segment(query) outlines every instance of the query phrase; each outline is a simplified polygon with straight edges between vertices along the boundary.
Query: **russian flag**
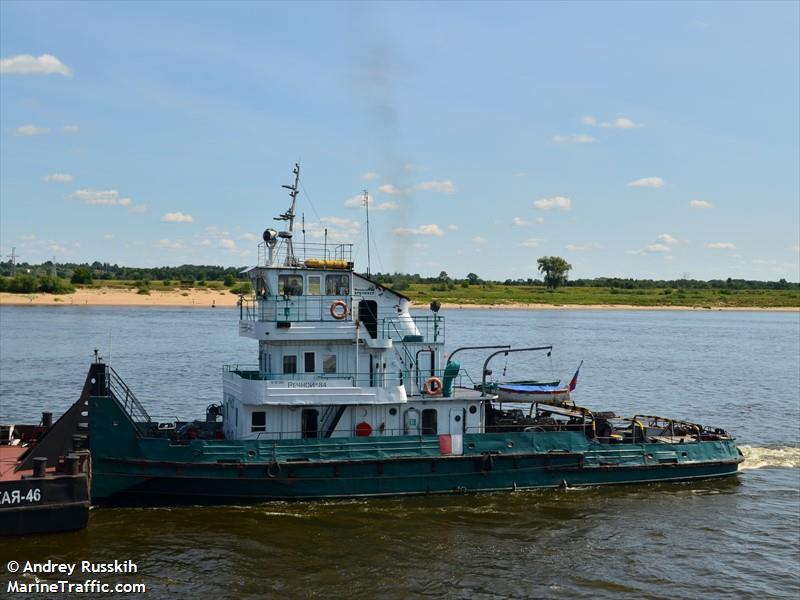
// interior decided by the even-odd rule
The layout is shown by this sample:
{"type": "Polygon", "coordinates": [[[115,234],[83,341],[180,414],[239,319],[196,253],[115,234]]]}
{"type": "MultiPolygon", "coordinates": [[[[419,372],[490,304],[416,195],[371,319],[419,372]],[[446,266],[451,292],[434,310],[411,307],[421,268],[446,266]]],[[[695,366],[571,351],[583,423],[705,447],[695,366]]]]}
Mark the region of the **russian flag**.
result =
{"type": "Polygon", "coordinates": [[[576,388],[580,369],[583,363],[583,361],[582,360],[577,369],[568,386],[569,391],[572,392],[576,388]]]}

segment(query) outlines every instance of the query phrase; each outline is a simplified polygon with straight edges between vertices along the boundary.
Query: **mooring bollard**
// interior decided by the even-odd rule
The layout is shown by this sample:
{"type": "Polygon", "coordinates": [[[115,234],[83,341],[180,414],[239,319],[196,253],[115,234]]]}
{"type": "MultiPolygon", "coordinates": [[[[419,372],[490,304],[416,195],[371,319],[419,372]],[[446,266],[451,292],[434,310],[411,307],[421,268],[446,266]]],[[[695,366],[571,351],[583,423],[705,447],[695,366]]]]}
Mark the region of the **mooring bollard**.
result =
{"type": "Polygon", "coordinates": [[[51,428],[53,421],[53,412],[42,412],[42,426],[45,428],[51,428]]]}
{"type": "Polygon", "coordinates": [[[72,451],[79,451],[84,449],[84,437],[79,434],[74,434],[72,437],[72,451]]]}
{"type": "Polygon", "coordinates": [[[66,474],[71,475],[79,475],[80,457],[77,455],[71,453],[65,457],[65,468],[66,474]]]}
{"type": "Polygon", "coordinates": [[[47,458],[43,457],[35,457],[33,460],[33,476],[38,478],[42,478],[46,476],[47,458]]]}

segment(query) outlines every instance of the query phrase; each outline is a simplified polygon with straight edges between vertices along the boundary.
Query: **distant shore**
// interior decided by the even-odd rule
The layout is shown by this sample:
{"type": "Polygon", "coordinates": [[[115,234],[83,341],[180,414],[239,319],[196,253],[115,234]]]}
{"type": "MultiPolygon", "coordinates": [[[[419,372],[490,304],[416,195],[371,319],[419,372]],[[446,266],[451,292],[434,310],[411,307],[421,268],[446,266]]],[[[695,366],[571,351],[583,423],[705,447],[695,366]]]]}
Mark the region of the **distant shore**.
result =
{"type": "MultiPolygon", "coordinates": [[[[192,307],[204,308],[217,307],[236,307],[239,296],[226,290],[193,289],[187,290],[155,291],[151,290],[149,294],[139,294],[136,289],[99,288],[81,289],[71,294],[56,295],[39,293],[31,294],[22,294],[0,293],[0,306],[81,306],[192,307]]],[[[716,307],[686,306],[642,306],[618,304],[553,304],[512,302],[493,304],[467,304],[443,303],[441,308],[454,310],[467,309],[500,310],[506,309],[523,310],[632,310],[657,311],[735,311],[800,312],[800,307],[716,307]]],[[[428,303],[415,303],[414,308],[425,308],[428,303]]]]}

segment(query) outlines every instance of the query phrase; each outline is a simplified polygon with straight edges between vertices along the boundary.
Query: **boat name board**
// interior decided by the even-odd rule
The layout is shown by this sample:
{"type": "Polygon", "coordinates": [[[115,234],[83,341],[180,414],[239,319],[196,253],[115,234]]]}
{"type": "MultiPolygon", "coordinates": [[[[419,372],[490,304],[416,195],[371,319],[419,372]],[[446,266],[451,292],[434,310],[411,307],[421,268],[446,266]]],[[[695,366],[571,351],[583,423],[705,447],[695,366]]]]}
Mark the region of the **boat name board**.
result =
{"type": "Polygon", "coordinates": [[[268,387],[273,388],[300,389],[325,388],[330,388],[353,387],[351,380],[332,380],[310,381],[293,381],[271,380],[268,381],[268,387]]]}
{"type": "Polygon", "coordinates": [[[359,296],[370,296],[375,295],[375,289],[374,285],[369,287],[354,287],[354,295],[359,296]]]}

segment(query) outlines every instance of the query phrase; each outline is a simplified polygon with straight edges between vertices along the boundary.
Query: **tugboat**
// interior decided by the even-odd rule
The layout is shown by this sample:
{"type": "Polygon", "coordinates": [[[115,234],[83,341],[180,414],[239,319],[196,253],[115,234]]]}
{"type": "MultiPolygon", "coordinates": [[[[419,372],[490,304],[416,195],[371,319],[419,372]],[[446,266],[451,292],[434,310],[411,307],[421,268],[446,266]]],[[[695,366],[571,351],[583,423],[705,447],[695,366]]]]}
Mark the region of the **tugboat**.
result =
{"type": "Polygon", "coordinates": [[[155,422],[111,366],[96,360],[87,376],[89,427],[88,444],[92,458],[92,500],[94,504],[129,505],[250,503],[271,500],[340,498],[453,493],[690,480],[736,475],[741,458],[734,438],[722,429],[710,429],[697,424],[651,416],[621,419],[611,412],[596,412],[569,403],[531,400],[526,405],[502,406],[486,381],[486,366],[478,389],[452,355],[444,361],[445,319],[434,301],[429,314],[411,315],[409,298],[353,270],[352,244],[296,244],[294,232],[300,168],[295,164],[290,208],[275,219],[287,223],[285,231],[264,230],[257,265],[242,272],[252,281],[253,296],[240,298],[238,333],[259,343],[256,365],[231,364],[222,368],[223,400],[207,408],[205,418],[195,421],[155,422]]]}

